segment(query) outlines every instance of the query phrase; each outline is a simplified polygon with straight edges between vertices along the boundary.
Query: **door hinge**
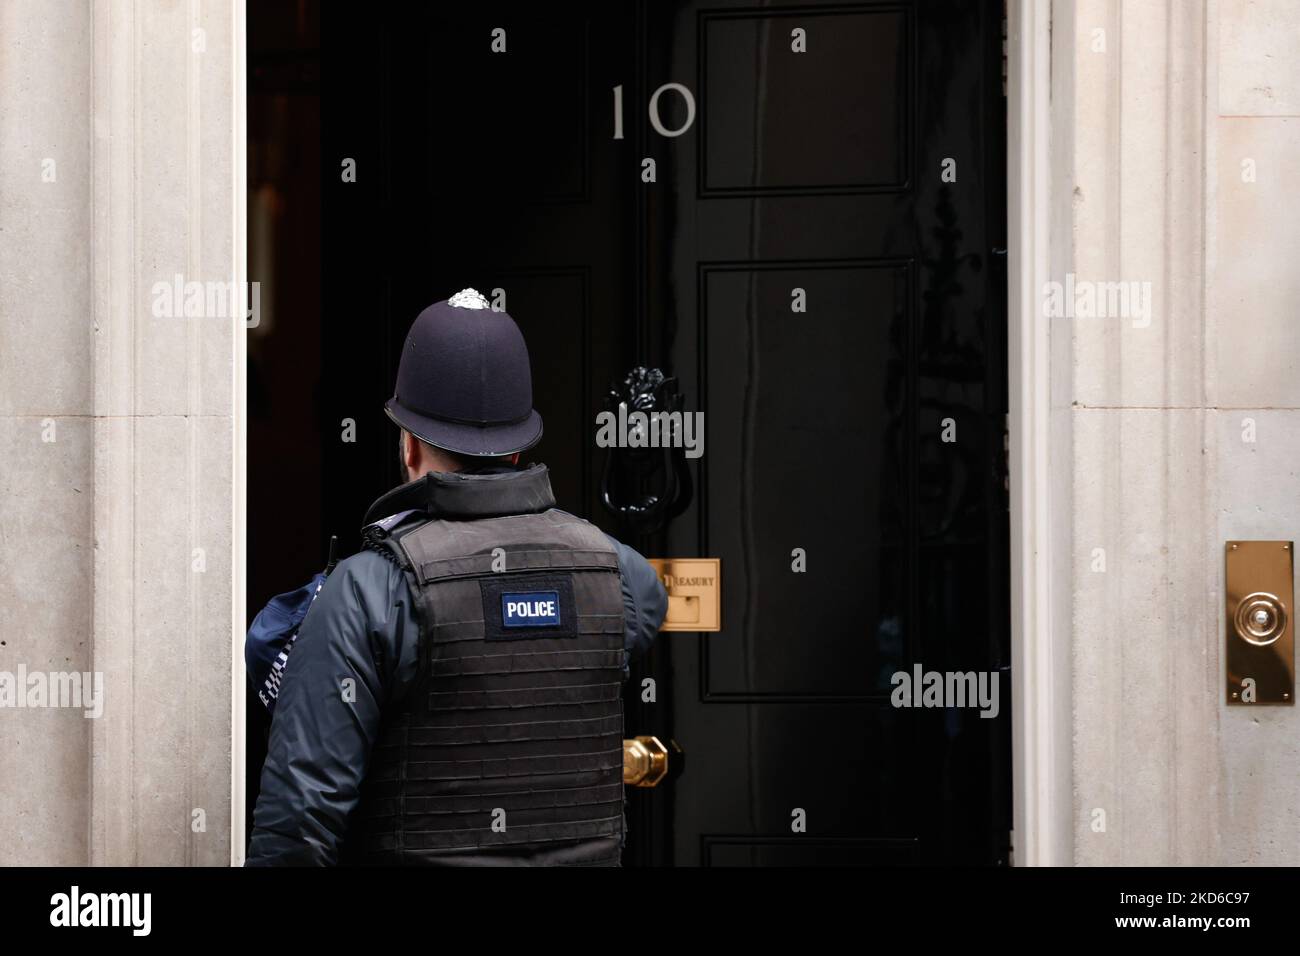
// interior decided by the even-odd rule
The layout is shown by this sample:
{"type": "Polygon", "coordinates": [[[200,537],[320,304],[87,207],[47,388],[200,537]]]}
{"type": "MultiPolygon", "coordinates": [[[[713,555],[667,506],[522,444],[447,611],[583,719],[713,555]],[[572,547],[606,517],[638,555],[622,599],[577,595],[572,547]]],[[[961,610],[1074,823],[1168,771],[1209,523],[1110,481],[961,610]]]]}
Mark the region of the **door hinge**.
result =
{"type": "Polygon", "coordinates": [[[1007,512],[1011,511],[1009,484],[1010,458],[1009,415],[1003,413],[1002,420],[1001,453],[998,458],[997,479],[1001,487],[1001,493],[1004,503],[1004,507],[1007,512]]]}
{"type": "Polygon", "coordinates": [[[1008,82],[1008,21],[1006,0],[1003,0],[1001,21],[1000,25],[1001,41],[1001,75],[1002,95],[1005,100],[1007,96],[1008,82]]]}

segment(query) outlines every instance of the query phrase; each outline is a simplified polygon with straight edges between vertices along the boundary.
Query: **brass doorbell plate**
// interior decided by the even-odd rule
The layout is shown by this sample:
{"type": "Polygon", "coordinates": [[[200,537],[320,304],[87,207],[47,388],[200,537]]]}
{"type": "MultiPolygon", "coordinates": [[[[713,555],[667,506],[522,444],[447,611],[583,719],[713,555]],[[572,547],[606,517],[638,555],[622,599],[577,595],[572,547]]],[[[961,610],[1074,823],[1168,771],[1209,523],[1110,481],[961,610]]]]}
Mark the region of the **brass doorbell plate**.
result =
{"type": "Polygon", "coordinates": [[[1292,608],[1294,599],[1293,577],[1294,546],[1292,541],[1227,541],[1225,547],[1225,695],[1229,704],[1294,704],[1295,692],[1294,627],[1292,608]]]}

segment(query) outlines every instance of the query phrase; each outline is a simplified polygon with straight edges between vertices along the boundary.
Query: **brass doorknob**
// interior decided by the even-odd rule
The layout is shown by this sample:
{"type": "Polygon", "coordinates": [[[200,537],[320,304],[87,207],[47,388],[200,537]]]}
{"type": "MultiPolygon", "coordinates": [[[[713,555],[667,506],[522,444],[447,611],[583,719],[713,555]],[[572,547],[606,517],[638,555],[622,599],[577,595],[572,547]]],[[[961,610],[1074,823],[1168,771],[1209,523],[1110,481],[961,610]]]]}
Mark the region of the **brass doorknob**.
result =
{"type": "Polygon", "coordinates": [[[654,787],[668,774],[668,750],[660,740],[652,735],[623,740],[623,781],[625,785],[641,787],[654,787]]]}

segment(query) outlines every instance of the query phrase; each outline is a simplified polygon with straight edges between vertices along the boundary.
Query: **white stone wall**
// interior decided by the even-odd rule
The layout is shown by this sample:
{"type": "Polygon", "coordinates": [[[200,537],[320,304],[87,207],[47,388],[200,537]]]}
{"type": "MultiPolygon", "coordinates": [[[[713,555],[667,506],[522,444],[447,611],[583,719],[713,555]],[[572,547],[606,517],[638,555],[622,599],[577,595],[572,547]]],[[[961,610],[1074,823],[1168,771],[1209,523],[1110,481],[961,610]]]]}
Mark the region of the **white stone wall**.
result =
{"type": "MultiPolygon", "coordinates": [[[[1206,303],[1206,393],[1215,414],[1206,440],[1216,480],[1205,523],[1214,530],[1219,547],[1225,539],[1300,539],[1300,14],[1300,0],[1235,0],[1210,4],[1208,39],[1212,54],[1208,59],[1206,303]],[[1255,419],[1255,442],[1243,441],[1244,420],[1255,419]]],[[[1300,864],[1300,716],[1293,707],[1250,710],[1224,708],[1220,715],[1218,861],[1230,864],[1300,864]]],[[[1216,559],[1208,578],[1217,598],[1212,610],[1222,615],[1223,565],[1216,559]]]]}
{"type": "Polygon", "coordinates": [[[242,728],[232,727],[233,699],[242,687],[235,637],[243,625],[242,514],[237,471],[242,471],[243,325],[222,317],[157,318],[152,310],[155,281],[243,281],[243,6],[232,0],[2,0],[0,7],[0,429],[0,670],[102,672],[104,714],[88,720],[79,708],[0,709],[0,864],[226,864],[232,861],[232,770],[242,758],[242,728]]]}
{"type": "Polygon", "coordinates": [[[1080,0],[1054,4],[1054,51],[1069,82],[1054,84],[1054,109],[1068,117],[1069,129],[1054,145],[1054,181],[1071,199],[1056,206],[1052,279],[1069,270],[1081,279],[1150,282],[1151,324],[1137,318],[1053,319],[1055,394],[1069,425],[1056,440],[1067,442],[1071,528],[1058,536],[1057,592],[1068,594],[1072,655],[1073,857],[1080,864],[1300,864],[1300,717],[1294,707],[1227,707],[1223,702],[1223,542],[1233,538],[1300,539],[1300,136],[1300,0],[1080,0]],[[1242,441],[1245,418],[1255,420],[1256,442],[1242,441]],[[1242,181],[1245,160],[1253,161],[1254,181],[1242,181]]]}

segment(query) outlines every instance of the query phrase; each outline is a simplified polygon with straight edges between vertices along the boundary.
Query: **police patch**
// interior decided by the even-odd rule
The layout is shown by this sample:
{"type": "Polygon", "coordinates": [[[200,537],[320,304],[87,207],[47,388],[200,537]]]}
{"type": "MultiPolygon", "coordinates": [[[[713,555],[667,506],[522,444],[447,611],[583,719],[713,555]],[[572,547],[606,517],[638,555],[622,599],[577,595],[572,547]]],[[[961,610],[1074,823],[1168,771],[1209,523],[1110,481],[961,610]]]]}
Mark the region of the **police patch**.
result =
{"type": "Polygon", "coordinates": [[[491,641],[511,641],[537,639],[555,640],[578,636],[572,577],[566,573],[542,572],[522,572],[491,577],[480,580],[485,640],[491,641]]]}
{"type": "Polygon", "coordinates": [[[507,628],[528,627],[558,627],[561,623],[560,603],[558,590],[515,592],[506,592],[502,594],[502,625],[507,628]]]}

